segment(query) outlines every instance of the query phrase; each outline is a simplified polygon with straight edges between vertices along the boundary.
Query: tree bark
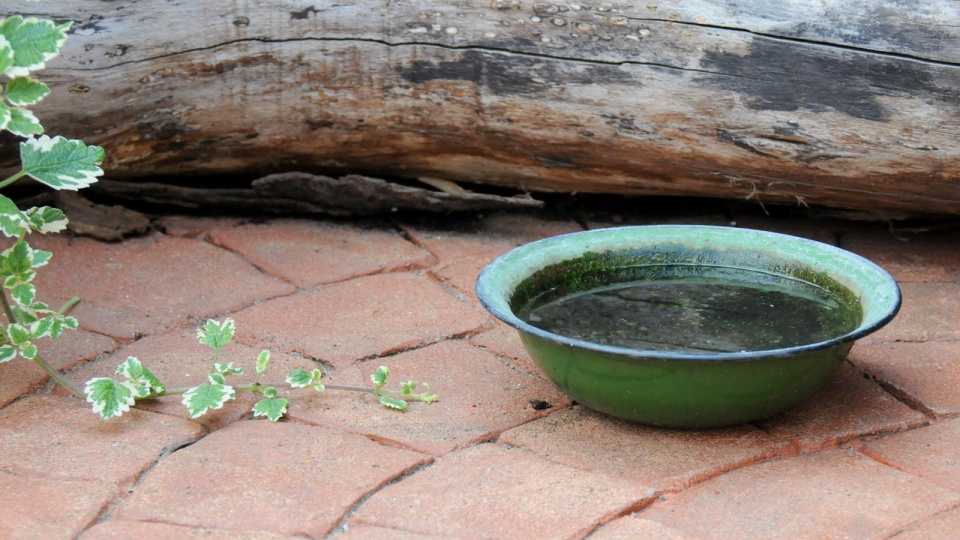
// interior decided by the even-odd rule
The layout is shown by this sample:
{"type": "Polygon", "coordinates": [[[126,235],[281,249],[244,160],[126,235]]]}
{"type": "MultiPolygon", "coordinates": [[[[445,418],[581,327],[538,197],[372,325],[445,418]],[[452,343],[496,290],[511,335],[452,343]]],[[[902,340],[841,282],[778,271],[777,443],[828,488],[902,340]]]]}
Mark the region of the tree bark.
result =
{"type": "Polygon", "coordinates": [[[539,191],[711,196],[833,206],[886,215],[959,214],[960,11],[952,1],[794,0],[677,0],[537,2],[522,0],[422,0],[254,1],[71,0],[36,2],[5,1],[0,16],[16,13],[76,21],[62,54],[39,75],[54,91],[34,110],[50,133],[78,137],[106,148],[108,178],[133,181],[160,176],[257,175],[295,171],[417,178],[422,176],[539,191]]]}

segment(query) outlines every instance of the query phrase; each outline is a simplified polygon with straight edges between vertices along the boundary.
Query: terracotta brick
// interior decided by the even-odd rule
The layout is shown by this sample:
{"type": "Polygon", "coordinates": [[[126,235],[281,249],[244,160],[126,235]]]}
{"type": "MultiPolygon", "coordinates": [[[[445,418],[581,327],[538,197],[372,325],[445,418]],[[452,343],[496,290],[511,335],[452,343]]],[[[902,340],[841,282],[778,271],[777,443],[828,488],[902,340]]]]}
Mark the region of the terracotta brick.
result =
{"type": "Polygon", "coordinates": [[[879,381],[886,389],[913,407],[937,416],[960,414],[960,393],[956,392],[960,384],[960,341],[932,341],[918,343],[899,342],[868,345],[856,345],[849,356],[851,362],[879,381]]]}
{"type": "Polygon", "coordinates": [[[517,330],[502,323],[497,323],[493,329],[485,331],[470,338],[470,342],[487,350],[503,358],[510,364],[528,373],[543,377],[544,375],[535,362],[529,356],[521,341],[517,330]]]}
{"type": "Polygon", "coordinates": [[[239,421],[210,435],[200,441],[161,460],[140,482],[133,493],[116,512],[116,519],[136,521],[160,521],[174,524],[234,531],[266,530],[281,534],[321,537],[329,532],[357,502],[386,483],[428,461],[424,455],[375,443],[363,437],[337,431],[288,423],[272,424],[266,421],[239,421]]]}
{"type": "Polygon", "coordinates": [[[392,388],[398,388],[400,382],[411,380],[430,383],[431,387],[440,397],[440,401],[430,404],[412,402],[404,413],[382,408],[370,394],[351,394],[330,390],[320,394],[310,392],[290,405],[291,418],[322,425],[334,426],[360,433],[377,440],[389,441],[420,451],[438,455],[494,437],[502,431],[570,405],[570,400],[544,379],[517,372],[488,353],[463,342],[445,342],[387,358],[336,371],[324,379],[329,383],[369,387],[371,375],[379,365],[387,365],[391,369],[392,388]],[[549,402],[553,408],[537,410],[531,404],[531,400],[549,402]]]}
{"type": "MultiPolygon", "coordinates": [[[[130,356],[138,358],[169,389],[190,387],[205,384],[213,364],[211,347],[198,343],[196,329],[181,329],[159,335],[149,336],[128,345],[96,362],[84,366],[70,373],[67,378],[82,388],[86,381],[95,377],[114,377],[118,365],[130,356]]],[[[259,398],[250,392],[237,391],[237,399],[229,401],[220,409],[209,411],[196,420],[212,431],[218,429],[244,416],[250,417],[251,408],[259,398]]],[[[254,381],[256,360],[260,350],[232,342],[223,347],[220,362],[231,362],[245,370],[243,375],[229,376],[228,383],[236,385],[250,384],[254,381]]],[[[266,384],[284,382],[287,373],[298,368],[309,370],[319,367],[316,362],[279,353],[271,353],[271,358],[262,381],[266,384]]],[[[174,395],[156,399],[137,402],[138,409],[188,418],[189,414],[182,402],[182,396],[174,395]]]]}
{"type": "Polygon", "coordinates": [[[484,444],[441,457],[435,464],[377,492],[364,503],[350,521],[348,525],[377,525],[446,538],[571,538],[582,537],[603,522],[635,510],[650,501],[653,490],[627,480],[588,473],[546,461],[525,451],[484,444]]]}
{"type": "Polygon", "coordinates": [[[955,538],[960,530],[960,509],[954,509],[950,511],[942,513],[916,524],[909,526],[894,536],[898,540],[923,540],[955,538]]]}
{"type": "Polygon", "coordinates": [[[684,540],[692,538],[684,535],[679,531],[656,522],[640,518],[636,514],[617,519],[603,526],[590,536],[590,540],[634,540],[638,539],[651,540],[684,540]]]}
{"type": "Polygon", "coordinates": [[[105,244],[84,238],[40,237],[35,246],[55,253],[51,263],[39,272],[36,283],[40,299],[56,306],[77,295],[83,300],[70,313],[79,319],[81,328],[127,340],[142,334],[154,333],[185,323],[192,318],[202,318],[240,309],[256,301],[294,292],[294,287],[261,273],[239,256],[201,241],[153,235],[149,237],[128,240],[119,244],[105,244]]]}
{"type": "Polygon", "coordinates": [[[794,453],[792,446],[785,440],[773,438],[750,425],[726,429],[694,431],[657,429],[622,421],[579,405],[505,432],[498,442],[531,450],[543,458],[576,468],[632,480],[660,491],[675,491],[735,468],[781,455],[794,453]]]}
{"type": "Polygon", "coordinates": [[[478,309],[456,299],[436,283],[423,276],[406,273],[397,273],[365,277],[322,287],[314,291],[261,303],[236,314],[238,340],[283,352],[298,352],[340,367],[362,358],[383,355],[435,342],[453,336],[469,334],[483,329],[489,324],[485,315],[478,309]]]}
{"type": "Polygon", "coordinates": [[[340,535],[335,538],[342,540],[382,540],[386,539],[393,540],[437,540],[436,536],[422,534],[390,528],[373,526],[361,525],[357,526],[345,527],[346,530],[340,535]]]}
{"type": "Polygon", "coordinates": [[[474,255],[482,255],[491,259],[516,247],[539,239],[582,230],[574,221],[550,221],[523,214],[511,214],[495,214],[473,224],[465,230],[454,231],[447,225],[440,229],[419,225],[405,225],[404,229],[416,243],[429,251],[443,264],[464,257],[474,255]]]}
{"type": "MultiPolygon", "coordinates": [[[[67,331],[57,340],[45,338],[36,342],[42,357],[52,366],[59,371],[71,369],[117,347],[117,342],[105,336],[83,331],[67,331]]],[[[9,403],[22,394],[33,391],[50,380],[48,375],[38,366],[30,361],[19,358],[0,365],[0,407],[9,403]]]]}
{"type": "Polygon", "coordinates": [[[476,296],[475,290],[477,278],[484,267],[490,263],[495,257],[488,254],[482,254],[463,257],[440,265],[430,272],[440,281],[454,289],[467,300],[478,306],[481,305],[476,296]]]}
{"type": "Polygon", "coordinates": [[[960,494],[947,491],[927,481],[878,463],[855,451],[833,449],[802,456],[771,461],[732,471],[654,504],[639,514],[641,518],[655,521],[695,538],[875,538],[886,537],[908,525],[960,504],[960,494]]]}
{"type": "Polygon", "coordinates": [[[892,233],[890,230],[862,229],[842,235],[842,246],[871,260],[884,268],[902,283],[910,282],[923,283],[960,280],[960,237],[955,230],[917,233],[903,232],[892,233]]]}
{"type": "Polygon", "coordinates": [[[278,534],[263,530],[247,531],[232,531],[203,528],[197,528],[161,523],[111,520],[97,524],[86,531],[80,536],[80,540],[99,540],[139,538],[153,540],[292,540],[303,537],[278,534]]]}
{"type": "Polygon", "coordinates": [[[960,283],[917,283],[908,282],[900,284],[903,297],[902,309],[894,320],[876,333],[862,339],[860,343],[869,344],[898,341],[909,341],[913,342],[932,341],[960,340],[960,325],[956,324],[960,317],[960,283]]]}
{"type": "Polygon", "coordinates": [[[866,443],[861,449],[866,455],[899,469],[924,478],[945,488],[960,492],[960,419],[952,419],[907,432],[891,435],[866,443]]]}
{"type": "Polygon", "coordinates": [[[801,404],[775,417],[757,422],[758,426],[774,436],[787,438],[802,451],[811,451],[845,442],[862,436],[899,431],[922,425],[926,420],[922,414],[909,408],[848,364],[844,363],[836,376],[821,389],[801,404]]]}
{"type": "Polygon", "coordinates": [[[252,263],[270,274],[305,288],[360,276],[393,271],[426,268],[436,262],[431,255],[403,238],[395,232],[381,226],[360,227],[336,223],[307,220],[274,220],[264,224],[250,224],[212,231],[209,236],[213,242],[239,253],[252,263]]]}
{"type": "Polygon", "coordinates": [[[177,418],[132,409],[121,417],[105,421],[87,409],[88,404],[76,398],[46,395],[31,395],[8,406],[0,411],[0,470],[21,474],[33,474],[65,479],[95,480],[99,482],[125,486],[133,483],[141,472],[158,460],[163,453],[192,442],[204,434],[200,424],[177,418]]]}
{"type": "Polygon", "coordinates": [[[20,476],[0,472],[0,531],[3,538],[44,540],[64,538],[73,538],[92,523],[113,498],[119,495],[118,488],[114,485],[93,480],[68,480],[38,477],[30,475],[20,476]]]}

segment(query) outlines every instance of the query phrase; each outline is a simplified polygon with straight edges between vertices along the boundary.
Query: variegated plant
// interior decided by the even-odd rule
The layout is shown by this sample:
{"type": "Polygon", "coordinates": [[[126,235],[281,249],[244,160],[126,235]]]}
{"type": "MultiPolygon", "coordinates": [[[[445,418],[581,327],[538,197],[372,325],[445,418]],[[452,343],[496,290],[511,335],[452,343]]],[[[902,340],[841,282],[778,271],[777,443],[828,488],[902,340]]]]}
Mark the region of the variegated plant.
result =
{"type": "Polygon", "coordinates": [[[399,390],[385,389],[389,373],[388,367],[380,366],[371,377],[373,387],[361,387],[325,384],[321,381],[323,374],[319,369],[311,370],[297,369],[288,373],[284,382],[265,383],[261,381],[270,360],[270,352],[265,350],[258,354],[255,364],[255,380],[249,384],[228,385],[228,377],[244,374],[244,369],[231,362],[221,362],[222,349],[234,338],[235,325],[232,319],[222,321],[208,320],[197,332],[198,341],[213,348],[213,366],[204,384],[187,388],[169,389],[135,357],[129,357],[121,363],[116,372],[122,379],[94,378],[86,383],[85,392],[95,411],[105,419],[125,413],[137,400],[182,394],[182,402],[186,407],[191,418],[196,418],[213,409],[219,409],[228,401],[235,399],[238,391],[250,391],[259,397],[252,410],[254,416],[263,416],[276,423],[287,411],[288,399],[280,397],[278,388],[311,388],[319,392],[330,389],[373,393],[384,406],[401,411],[406,409],[409,401],[435,402],[438,398],[432,391],[429,384],[423,383],[424,391],[415,393],[418,384],[413,381],[402,383],[399,390]]]}
{"type": "MultiPolygon", "coordinates": [[[[10,199],[0,194],[0,233],[13,240],[13,245],[0,253],[0,303],[6,322],[0,333],[0,363],[9,362],[19,356],[34,362],[73,394],[91,403],[93,411],[105,419],[120,416],[139,400],[180,394],[191,418],[196,418],[236,397],[237,390],[254,392],[260,398],[253,408],[254,416],[263,416],[274,422],[286,414],[288,400],[279,396],[278,387],[349,390],[374,393],[384,406],[405,411],[408,401],[434,402],[438,399],[426,383],[424,392],[416,393],[417,382],[402,383],[400,390],[385,390],[389,369],[381,366],[372,377],[373,387],[367,388],[322,384],[322,371],[293,370],[282,383],[260,383],[270,358],[269,351],[262,351],[256,360],[256,378],[250,385],[227,385],[227,377],[243,375],[244,369],[220,360],[222,348],[234,338],[234,321],[208,321],[198,331],[199,342],[214,349],[213,366],[205,384],[189,388],[167,389],[155,375],[135,357],[128,357],[115,371],[122,379],[94,378],[87,382],[82,392],[50,366],[40,354],[35,341],[46,337],[57,339],[65,330],[78,328],[78,321],[66,313],[79,299],[73,298],[57,311],[36,299],[36,289],[32,283],[38,269],[50,261],[52,253],[32,248],[25,239],[32,232],[46,233],[63,231],[68,221],[62,211],[49,207],[35,207],[22,210],[10,199]]],[[[30,109],[50,92],[48,86],[30,76],[57,55],[66,38],[71,23],[57,25],[51,21],[14,16],[0,21],[0,128],[25,139],[20,145],[21,170],[0,182],[0,189],[24,177],[30,177],[56,190],[77,190],[93,184],[103,172],[100,166],[106,156],[102,147],[85,145],[82,141],[44,135],[42,125],[30,109]]]]}
{"type": "MultiPolygon", "coordinates": [[[[14,16],[0,21],[0,128],[25,139],[19,146],[21,169],[0,182],[2,188],[24,177],[30,177],[55,189],[77,190],[94,182],[103,172],[100,166],[104,158],[103,148],[87,145],[81,141],[43,135],[43,128],[30,108],[51,92],[47,85],[33,78],[31,73],[44,67],[46,62],[58,54],[71,23],[57,25],[50,21],[14,16]]],[[[45,337],[58,338],[65,330],[77,328],[77,320],[65,314],[76,298],[57,310],[36,299],[36,290],[32,282],[38,269],[48,263],[52,256],[50,252],[33,249],[25,239],[32,232],[46,233],[62,231],[68,220],[60,210],[49,207],[34,207],[21,211],[11,199],[0,195],[0,233],[13,240],[13,245],[0,253],[0,276],[3,280],[0,290],[0,302],[6,321],[0,341],[0,362],[7,362],[18,356],[34,361],[59,382],[79,396],[79,390],[62,377],[40,355],[34,341],[45,337]]]]}

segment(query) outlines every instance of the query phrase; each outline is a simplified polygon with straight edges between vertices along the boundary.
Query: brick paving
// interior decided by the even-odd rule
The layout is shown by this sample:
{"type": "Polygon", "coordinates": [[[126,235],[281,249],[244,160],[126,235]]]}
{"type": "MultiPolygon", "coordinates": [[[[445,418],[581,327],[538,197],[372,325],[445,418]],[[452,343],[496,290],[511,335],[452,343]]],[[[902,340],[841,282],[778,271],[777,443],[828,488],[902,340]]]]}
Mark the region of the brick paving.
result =
{"type": "Polygon", "coordinates": [[[74,310],[82,329],[40,349],[75,384],[111,374],[127,356],[138,357],[171,387],[195,385],[207,376],[210,351],[196,343],[196,329],[207,317],[236,319],[238,336],[222,353],[251,372],[257,352],[268,347],[274,357],[264,381],[279,380],[293,368],[323,368],[327,384],[365,385],[378,365],[389,365],[395,381],[428,380],[441,398],[434,404],[413,403],[403,414],[382,407],[366,393],[291,391],[287,418],[276,425],[252,416],[249,392],[199,420],[189,419],[177,396],[144,402],[125,417],[104,422],[24,359],[0,365],[0,538],[115,538],[339,538],[345,539],[521,538],[946,538],[960,535],[960,235],[957,228],[899,229],[885,224],[787,214],[768,216],[747,206],[668,200],[643,210],[583,207],[570,211],[447,217],[397,215],[382,219],[258,219],[164,215],[150,235],[113,244],[62,235],[30,239],[56,255],[36,280],[41,299],[56,305],[75,295],[84,299],[74,310]],[[836,244],[879,262],[899,280],[904,293],[904,310],[890,326],[857,344],[836,376],[809,400],[778,416],[739,427],[700,431],[665,430],[631,424],[585,409],[557,391],[528,359],[514,331],[491,319],[478,304],[472,286],[480,269],[496,256],[527,241],[590,227],[654,223],[700,223],[776,230],[836,244]]]}

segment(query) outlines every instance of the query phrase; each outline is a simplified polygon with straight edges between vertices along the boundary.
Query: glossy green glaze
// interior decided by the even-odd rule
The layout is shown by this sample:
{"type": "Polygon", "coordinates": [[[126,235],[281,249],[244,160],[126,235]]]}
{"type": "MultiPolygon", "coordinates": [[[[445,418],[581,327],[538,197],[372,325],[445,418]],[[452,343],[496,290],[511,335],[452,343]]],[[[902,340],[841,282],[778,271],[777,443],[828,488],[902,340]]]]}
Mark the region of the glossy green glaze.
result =
{"type": "Polygon", "coordinates": [[[894,317],[900,307],[900,293],[895,281],[881,268],[861,257],[829,245],[780,234],[734,228],[698,226],[651,226],[611,228],[559,236],[524,245],[495,260],[482,272],[477,284],[477,296],[492,314],[517,329],[531,357],[557,386],[581,404],[618,417],[655,426],[683,428],[708,428],[734,425],[768,417],[799,403],[817,389],[835,372],[855,340],[880,328],[894,317]],[[587,289],[607,280],[631,280],[683,268],[677,279],[696,274],[699,267],[759,273],[772,279],[801,280],[830,290],[848,302],[859,304],[861,323],[851,332],[827,341],[774,350],[721,353],[683,353],[637,350],[580,341],[541,330],[516,317],[515,310],[543,295],[587,289]]]}

